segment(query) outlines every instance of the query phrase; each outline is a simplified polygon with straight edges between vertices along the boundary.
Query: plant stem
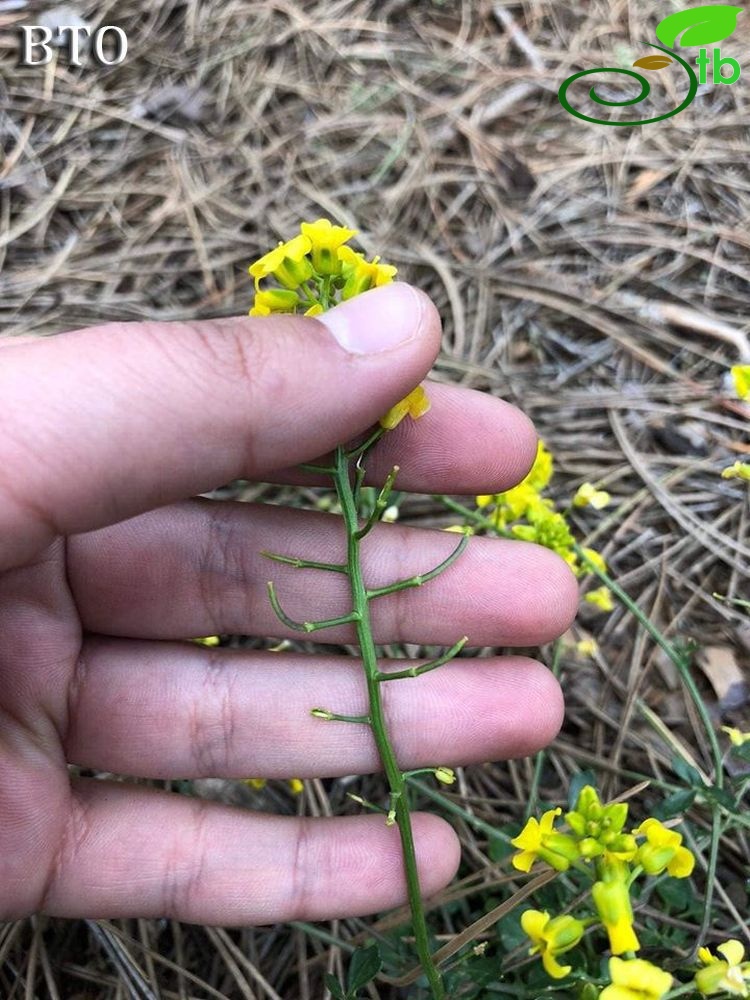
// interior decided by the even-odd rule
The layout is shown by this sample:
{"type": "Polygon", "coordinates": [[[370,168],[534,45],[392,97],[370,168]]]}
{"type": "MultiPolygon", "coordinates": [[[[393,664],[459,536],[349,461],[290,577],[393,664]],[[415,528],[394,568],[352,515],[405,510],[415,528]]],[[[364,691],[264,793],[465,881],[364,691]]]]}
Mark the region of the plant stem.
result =
{"type": "Polygon", "coordinates": [[[350,476],[350,460],[344,448],[340,446],[336,451],[334,480],[347,534],[347,559],[354,613],[358,616],[355,623],[367,685],[371,728],[389,785],[392,805],[400,833],[407,889],[417,952],[435,1000],[444,1000],[445,994],[441,976],[432,959],[420,888],[406,783],[392,747],[384,718],[377,653],[372,634],[367,590],[363,578],[359,549],[360,543],[358,517],[350,476]]]}
{"type": "MultiPolygon", "coordinates": [[[[533,815],[537,808],[537,802],[543,767],[547,754],[543,748],[536,755],[526,814],[526,819],[533,815]]],[[[557,638],[554,643],[552,657],[551,672],[555,678],[559,680],[563,647],[562,638],[557,638]]]]}

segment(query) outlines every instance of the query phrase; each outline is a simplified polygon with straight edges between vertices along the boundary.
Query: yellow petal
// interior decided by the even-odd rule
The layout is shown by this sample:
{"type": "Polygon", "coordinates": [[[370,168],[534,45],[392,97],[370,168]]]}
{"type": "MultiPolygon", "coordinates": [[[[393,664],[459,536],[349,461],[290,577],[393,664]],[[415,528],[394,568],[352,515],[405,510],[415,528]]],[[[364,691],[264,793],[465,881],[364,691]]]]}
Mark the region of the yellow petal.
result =
{"type": "Polygon", "coordinates": [[[561,979],[568,975],[572,969],[571,965],[563,966],[558,963],[552,951],[548,949],[542,953],[542,961],[545,970],[550,977],[556,979],[561,979]]]}
{"type": "Polygon", "coordinates": [[[670,875],[676,878],[684,878],[689,876],[693,871],[695,864],[695,859],[693,853],[686,848],[680,846],[677,849],[674,858],[667,864],[667,870],[670,875]]]}
{"type": "Polygon", "coordinates": [[[405,399],[400,401],[388,410],[386,414],[379,421],[380,425],[386,430],[392,430],[407,416],[409,407],[405,399]]]}
{"type": "Polygon", "coordinates": [[[562,810],[559,806],[557,808],[546,811],[543,815],[539,824],[540,834],[546,834],[552,832],[555,818],[561,814],[562,810]]]}
{"type": "Polygon", "coordinates": [[[584,554],[593,565],[600,571],[606,573],[607,571],[607,566],[605,561],[599,552],[592,548],[584,547],[582,550],[584,554]]]}
{"type": "Polygon", "coordinates": [[[422,386],[417,386],[413,391],[389,410],[379,421],[380,425],[387,430],[392,430],[408,415],[416,419],[428,412],[431,404],[426,392],[422,386]]]}
{"type": "Polygon", "coordinates": [[[529,873],[536,859],[536,855],[530,851],[522,851],[512,857],[511,862],[514,868],[525,873],[529,873]]]}
{"type": "Polygon", "coordinates": [[[550,919],[548,912],[531,909],[526,909],[521,916],[521,926],[525,934],[533,941],[537,943],[543,940],[543,932],[550,919]]]}
{"type": "Polygon", "coordinates": [[[731,965],[738,965],[743,962],[745,951],[744,947],[738,939],[731,939],[717,947],[717,951],[722,954],[731,965]]]}

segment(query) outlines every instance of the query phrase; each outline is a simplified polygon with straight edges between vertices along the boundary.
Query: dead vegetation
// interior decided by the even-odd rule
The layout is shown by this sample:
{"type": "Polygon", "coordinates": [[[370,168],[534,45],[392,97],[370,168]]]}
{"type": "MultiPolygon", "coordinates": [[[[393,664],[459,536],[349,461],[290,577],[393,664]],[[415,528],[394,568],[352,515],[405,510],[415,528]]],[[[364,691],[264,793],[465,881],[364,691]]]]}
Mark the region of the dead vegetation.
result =
{"type": "MultiPolygon", "coordinates": [[[[556,95],[561,80],[579,69],[637,56],[655,21],[641,4],[371,0],[163,0],[74,5],[90,25],[116,23],[128,33],[130,53],[121,67],[71,69],[60,51],[48,68],[17,68],[15,24],[33,22],[53,4],[0,1],[0,311],[3,335],[46,334],[111,319],[190,318],[245,313],[250,301],[246,263],[303,219],[326,215],[359,228],[365,249],[383,254],[436,299],[445,321],[444,351],[435,376],[501,395],[524,407],[557,458],[556,493],[567,498],[584,479],[603,485],[617,501],[602,516],[576,515],[580,537],[602,551],[616,579],[669,636],[704,646],[701,685],[716,719],[747,728],[750,632],[744,612],[712,595],[747,598],[750,545],[746,488],[718,477],[721,468],[748,454],[747,407],[735,399],[724,377],[729,364],[749,360],[750,182],[747,83],[703,87],[687,112],[657,125],[628,129],[586,125],[563,112],[556,95]]],[[[357,919],[311,929],[285,926],[238,932],[142,921],[96,924],[33,919],[0,928],[0,995],[10,997],[308,998],[322,996],[321,973],[340,968],[341,948],[368,926],[357,919]]],[[[609,616],[583,612],[576,632],[594,634],[600,651],[587,660],[567,649],[561,665],[568,719],[541,775],[544,801],[563,800],[571,774],[590,767],[608,795],[618,795],[645,775],[668,781],[674,756],[710,771],[705,738],[669,663],[619,607],[609,616]]],[[[532,776],[532,761],[466,769],[454,796],[480,823],[455,819],[465,845],[463,877],[444,896],[461,904],[431,917],[444,945],[504,890],[509,878],[489,857],[481,823],[497,826],[521,819],[532,776]]],[[[724,838],[717,879],[715,924],[734,923],[746,909],[747,844],[737,834],[724,838]]],[[[310,782],[297,804],[279,787],[263,792],[262,806],[320,814],[349,809],[343,783],[310,782]]],[[[448,523],[436,504],[415,498],[403,511],[405,519],[448,523]]],[[[666,71],[652,86],[655,107],[673,107],[676,84],[666,71]]],[[[742,61],[749,20],[725,47],[742,61]]],[[[367,779],[365,795],[378,796],[378,779],[367,779]]],[[[380,983],[377,996],[404,995],[380,983]]]]}

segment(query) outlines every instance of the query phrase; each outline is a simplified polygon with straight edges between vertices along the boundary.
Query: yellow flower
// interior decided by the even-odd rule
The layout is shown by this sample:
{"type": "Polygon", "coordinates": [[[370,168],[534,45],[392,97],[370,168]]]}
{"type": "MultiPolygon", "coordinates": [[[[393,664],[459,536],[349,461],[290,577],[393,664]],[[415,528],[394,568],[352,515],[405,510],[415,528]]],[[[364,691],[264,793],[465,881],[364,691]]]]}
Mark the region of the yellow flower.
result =
{"type": "Polygon", "coordinates": [[[247,778],[249,779],[244,779],[244,783],[254,790],[259,790],[265,787],[267,783],[266,779],[258,778],[247,778]]]}
{"type": "Polygon", "coordinates": [[[308,238],[311,244],[311,254],[313,267],[319,275],[331,275],[341,273],[341,261],[337,252],[342,245],[355,235],[357,231],[334,225],[327,218],[322,218],[311,223],[303,222],[300,227],[302,235],[308,238]]]}
{"type": "Polygon", "coordinates": [[[672,983],[672,975],[642,959],[623,960],[613,956],[609,962],[611,984],[604,989],[598,1000],[660,1000],[670,990],[672,983]]]}
{"type": "Polygon", "coordinates": [[[606,573],[607,571],[607,566],[605,561],[601,554],[594,549],[585,547],[581,550],[591,563],[601,572],[606,573]]]}
{"type": "Polygon", "coordinates": [[[588,638],[577,641],[576,650],[581,656],[592,657],[598,652],[598,643],[592,638],[588,638]]]}
{"type": "Polygon", "coordinates": [[[254,304],[249,312],[250,316],[265,316],[275,313],[294,313],[300,300],[296,292],[286,289],[269,289],[256,292],[254,304]]]}
{"type": "Polygon", "coordinates": [[[558,871],[565,871],[570,867],[570,863],[579,857],[579,852],[574,840],[570,836],[556,832],[554,828],[554,820],[561,812],[560,808],[546,811],[539,820],[531,816],[519,835],[511,840],[511,844],[521,850],[512,857],[512,864],[518,870],[528,873],[538,857],[558,871]]]}
{"type": "Polygon", "coordinates": [[[570,973],[572,966],[561,966],[555,958],[574,947],[580,942],[584,929],[583,923],[570,915],[563,915],[550,919],[549,912],[530,909],[523,912],[521,916],[521,926],[532,943],[529,954],[540,953],[545,971],[553,979],[561,979],[570,973]]]}
{"type": "Polygon", "coordinates": [[[739,747],[750,741],[750,732],[743,732],[737,728],[726,726],[722,726],[721,728],[729,737],[731,744],[735,747],[739,747]]]}
{"type": "Polygon", "coordinates": [[[607,612],[611,612],[614,607],[611,592],[605,585],[589,592],[583,597],[585,601],[592,604],[601,610],[607,612]]]}
{"type": "Polygon", "coordinates": [[[515,520],[526,516],[532,511],[549,512],[553,506],[551,501],[541,497],[537,490],[529,483],[524,481],[517,486],[501,494],[497,495],[496,500],[502,521],[501,527],[509,520],[515,520]]]}
{"type": "Polygon", "coordinates": [[[491,495],[480,495],[475,498],[476,505],[480,510],[494,503],[498,507],[494,518],[498,527],[503,528],[509,520],[514,520],[524,517],[532,510],[548,513],[553,509],[552,501],[540,496],[540,492],[550,481],[553,470],[553,459],[543,442],[539,439],[534,462],[530,471],[518,485],[502,493],[491,495]]]}
{"type": "Polygon", "coordinates": [[[511,531],[514,536],[529,541],[533,541],[554,551],[564,558],[572,554],[571,550],[574,540],[569,527],[562,514],[553,512],[542,507],[531,507],[526,513],[529,524],[514,525],[511,531]]]}
{"type": "Polygon", "coordinates": [[[379,421],[380,425],[387,430],[393,430],[407,415],[416,420],[430,410],[430,400],[422,386],[417,386],[414,390],[388,411],[379,421]]]}
{"type": "Polygon", "coordinates": [[[309,307],[304,313],[303,315],[307,317],[314,317],[319,315],[325,311],[321,303],[318,302],[309,307]]]}
{"type": "Polygon", "coordinates": [[[195,638],[191,641],[204,647],[214,647],[219,646],[221,641],[219,636],[208,636],[206,637],[195,638]]]}
{"type": "Polygon", "coordinates": [[[750,481],[750,463],[744,463],[738,460],[730,466],[722,470],[721,477],[725,479],[739,479],[745,481],[750,481]]]}
{"type": "Polygon", "coordinates": [[[295,289],[313,275],[313,268],[307,256],[312,246],[311,240],[306,235],[299,235],[290,241],[280,244],[247,268],[254,279],[257,291],[261,279],[273,275],[286,289],[295,289]]]}
{"type": "Polygon", "coordinates": [[[750,398],[750,365],[738,365],[731,368],[731,375],[735,390],[738,397],[743,400],[750,398]]]}
{"type": "Polygon", "coordinates": [[[731,939],[717,947],[717,951],[724,959],[715,956],[709,949],[704,947],[699,949],[698,956],[704,967],[695,974],[695,986],[704,995],[723,992],[744,997],[749,997],[748,984],[750,977],[750,963],[743,962],[745,949],[739,940],[731,939]]]}
{"type": "Polygon", "coordinates": [[[634,920],[628,888],[624,881],[617,879],[609,881],[597,881],[592,887],[592,897],[601,920],[609,936],[610,947],[614,956],[630,951],[636,951],[641,947],[633,927],[634,920]]]}
{"type": "Polygon", "coordinates": [[[584,482],[578,489],[573,498],[573,506],[580,507],[590,506],[597,510],[602,509],[610,503],[611,497],[609,493],[602,490],[597,490],[590,482],[584,482]]]}
{"type": "Polygon", "coordinates": [[[650,816],[634,832],[636,836],[646,836],[646,842],[639,847],[636,860],[649,875],[658,875],[666,869],[671,876],[678,878],[688,877],[693,871],[695,859],[691,851],[682,846],[682,835],[666,827],[656,819],[650,816]]]}
{"type": "Polygon", "coordinates": [[[554,464],[552,455],[547,449],[543,441],[540,439],[537,445],[537,451],[534,462],[530,471],[522,482],[526,483],[539,492],[545,488],[549,483],[552,477],[554,464]]]}
{"type": "Polygon", "coordinates": [[[291,778],[293,779],[288,779],[287,783],[291,791],[294,795],[298,795],[302,793],[304,789],[304,784],[302,780],[298,778],[291,778]]]}
{"type": "Polygon", "coordinates": [[[397,273],[397,267],[390,265],[379,264],[379,255],[370,262],[366,261],[362,254],[356,252],[347,246],[341,246],[338,251],[338,257],[342,264],[342,270],[345,280],[341,295],[342,300],[346,300],[375,287],[379,287],[392,282],[397,273]]]}
{"type": "Polygon", "coordinates": [[[441,765],[440,767],[436,768],[434,772],[435,778],[440,782],[447,785],[452,785],[456,779],[455,772],[450,768],[441,765]]]}

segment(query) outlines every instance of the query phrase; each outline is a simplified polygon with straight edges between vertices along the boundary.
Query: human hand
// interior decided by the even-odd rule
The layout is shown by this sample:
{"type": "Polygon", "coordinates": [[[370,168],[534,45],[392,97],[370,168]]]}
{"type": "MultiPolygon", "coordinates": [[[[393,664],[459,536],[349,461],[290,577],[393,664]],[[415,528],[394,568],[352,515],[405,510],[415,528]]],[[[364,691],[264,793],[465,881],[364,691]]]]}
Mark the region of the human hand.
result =
{"type": "MultiPolygon", "coordinates": [[[[0,921],[37,911],[68,917],[169,916],[196,923],[247,924],[296,919],[317,920],[383,910],[405,900],[399,833],[376,815],[322,819],[267,816],[125,782],[69,778],[67,764],[145,778],[330,776],[373,771],[379,765],[369,729],[311,719],[309,709],[321,704],[356,715],[366,702],[361,666],[352,657],[202,648],[179,640],[209,633],[285,635],[267,601],[265,548],[315,559],[341,559],[342,534],[331,515],[260,505],[186,499],[235,478],[300,481],[294,467],[363,432],[426,375],[439,349],[440,322],[428,298],[401,283],[359,295],[316,320],[290,316],[177,323],[114,324],[32,342],[6,341],[0,351],[0,398],[3,402],[0,465],[0,921]]],[[[385,686],[384,695],[399,762],[405,767],[468,763],[531,754],[555,736],[563,712],[559,687],[543,665],[516,655],[454,661],[416,680],[385,686]]],[[[382,597],[372,609],[376,641],[450,645],[464,632],[472,645],[536,645],[564,632],[576,609],[576,584],[562,559],[526,542],[474,538],[461,560],[428,587],[382,597]]],[[[378,444],[368,464],[375,482],[398,460],[401,489],[466,494],[501,492],[522,478],[534,459],[536,439],[529,421],[512,406],[475,392],[433,383],[431,411],[416,423],[405,421],[378,444]]],[[[455,546],[451,534],[381,524],[366,541],[364,569],[373,586],[429,568],[455,546]]],[[[347,580],[276,565],[272,573],[290,615],[333,617],[345,606],[347,580]]],[[[426,896],[448,883],[458,866],[459,845],[451,826],[436,816],[413,815],[421,883],[426,896]]],[[[350,643],[353,633],[336,627],[315,639],[350,643]]]]}

